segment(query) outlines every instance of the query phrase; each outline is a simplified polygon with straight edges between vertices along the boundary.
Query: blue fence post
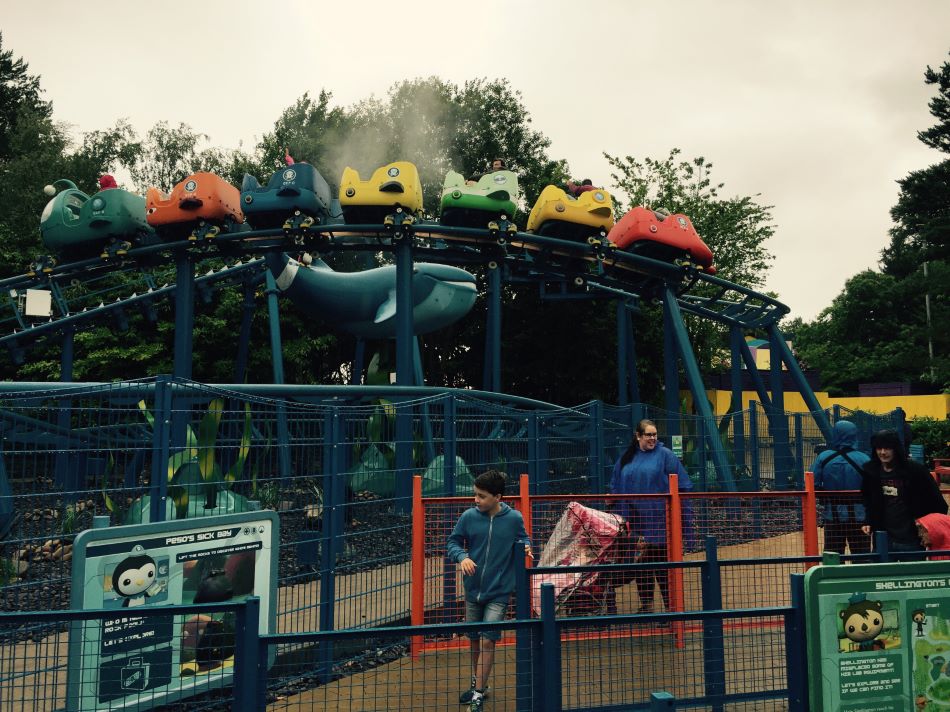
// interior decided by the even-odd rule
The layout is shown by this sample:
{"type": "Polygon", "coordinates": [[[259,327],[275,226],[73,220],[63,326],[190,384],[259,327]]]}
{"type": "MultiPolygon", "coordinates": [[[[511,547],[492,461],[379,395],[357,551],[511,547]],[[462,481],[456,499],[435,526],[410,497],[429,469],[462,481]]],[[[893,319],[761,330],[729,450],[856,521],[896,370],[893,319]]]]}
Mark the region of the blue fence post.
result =
{"type": "MultiPolygon", "coordinates": [[[[706,701],[711,701],[713,712],[721,712],[723,704],[714,700],[724,695],[726,690],[725,667],[725,657],[722,619],[703,618],[703,659],[706,701]]],[[[722,610],[722,592],[721,571],[718,559],[717,539],[713,536],[706,536],[705,541],[705,561],[702,568],[702,603],[704,611],[722,610]]]]}
{"type": "MultiPolygon", "coordinates": [[[[338,547],[343,537],[342,525],[341,504],[345,496],[345,487],[340,484],[346,476],[338,468],[341,443],[340,416],[338,408],[329,408],[324,417],[323,504],[320,555],[320,574],[319,631],[329,631],[335,628],[335,571],[338,547]]],[[[322,682],[328,682],[332,673],[333,655],[333,645],[331,640],[324,640],[319,643],[319,675],[322,682]]]]}
{"type": "Polygon", "coordinates": [[[166,517],[166,508],[168,477],[167,471],[169,459],[170,436],[172,413],[172,380],[167,376],[157,376],[155,384],[154,416],[153,421],[152,464],[150,478],[150,522],[164,521],[166,517]]]}
{"type": "Polygon", "coordinates": [[[562,708],[561,661],[561,648],[559,628],[555,618],[555,595],[553,583],[542,583],[541,588],[542,648],[542,668],[540,677],[544,680],[543,689],[543,702],[542,709],[546,712],[560,712],[562,708]]]}
{"type": "Polygon", "coordinates": [[[737,467],[737,479],[742,472],[743,476],[745,472],[746,455],[745,450],[745,434],[744,419],[745,411],[741,409],[735,413],[733,420],[734,456],[737,467]]]}
{"type": "Polygon", "coordinates": [[[795,440],[795,487],[798,491],[804,489],[804,471],[807,466],[804,460],[803,426],[801,413],[795,413],[794,418],[795,440]]]}
{"type": "Polygon", "coordinates": [[[761,491],[759,448],[757,401],[749,401],[749,439],[750,469],[752,480],[752,491],[756,492],[761,491]]]}
{"type": "Polygon", "coordinates": [[[541,471],[539,457],[538,415],[536,411],[533,411],[528,414],[526,422],[526,428],[527,470],[531,483],[537,483],[541,478],[541,471]]]}
{"type": "Polygon", "coordinates": [[[603,462],[604,439],[603,434],[603,403],[598,400],[593,402],[590,422],[593,428],[589,438],[590,464],[591,473],[593,477],[589,480],[592,486],[592,491],[599,494],[605,492],[605,476],[603,462]]]}
{"type": "Polygon", "coordinates": [[[807,675],[806,642],[805,637],[805,599],[803,574],[791,574],[790,579],[792,611],[785,618],[785,639],[787,678],[790,712],[802,712],[806,711],[807,675]]]}
{"type": "Polygon", "coordinates": [[[882,564],[890,561],[889,546],[889,539],[886,531],[873,531],[873,542],[874,550],[878,555],[879,560],[882,564]]]}
{"type": "MultiPolygon", "coordinates": [[[[264,691],[259,688],[259,670],[262,665],[261,654],[261,647],[259,639],[260,599],[256,596],[252,596],[244,601],[244,606],[238,609],[236,615],[236,633],[234,662],[233,709],[237,712],[253,712],[264,708],[264,691]]],[[[266,663],[262,666],[266,669],[266,663]]]]}
{"type": "MultiPolygon", "coordinates": [[[[531,639],[531,630],[520,626],[516,631],[516,712],[530,712],[533,707],[533,681],[531,639]]],[[[516,586],[515,590],[516,618],[520,620],[525,620],[531,618],[531,612],[529,578],[525,564],[525,548],[523,544],[516,545],[515,561],[516,586]]]]}
{"type": "Polygon", "coordinates": [[[544,416],[540,416],[537,421],[537,448],[539,464],[539,477],[535,480],[530,480],[530,490],[533,495],[548,493],[550,484],[553,478],[554,468],[551,463],[549,441],[547,434],[547,420],[544,416]]]}
{"type": "Polygon", "coordinates": [[[675,697],[669,693],[663,691],[651,693],[649,712],[661,712],[675,709],[675,697]]]}
{"type": "Polygon", "coordinates": [[[456,459],[457,455],[456,404],[456,398],[455,394],[449,394],[445,399],[443,405],[443,476],[444,480],[443,491],[444,496],[456,496],[456,459]]]}
{"type": "Polygon", "coordinates": [[[707,462],[705,421],[701,418],[696,418],[696,423],[697,439],[696,443],[697,461],[700,472],[701,483],[703,491],[708,491],[707,471],[706,462],[707,462]]]}

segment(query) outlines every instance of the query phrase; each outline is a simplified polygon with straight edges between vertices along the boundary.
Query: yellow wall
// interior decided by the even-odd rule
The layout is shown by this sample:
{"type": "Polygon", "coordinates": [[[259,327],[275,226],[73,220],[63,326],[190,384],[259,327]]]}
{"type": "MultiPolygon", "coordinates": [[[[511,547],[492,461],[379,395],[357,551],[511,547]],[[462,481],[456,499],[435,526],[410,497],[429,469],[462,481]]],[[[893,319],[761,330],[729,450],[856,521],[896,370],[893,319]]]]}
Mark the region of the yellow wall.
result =
{"type": "MultiPolygon", "coordinates": [[[[916,417],[931,417],[941,420],[947,418],[950,413],[950,394],[903,396],[848,397],[830,398],[826,392],[816,392],[815,396],[822,408],[830,408],[837,405],[854,410],[860,410],[880,414],[886,414],[899,407],[903,408],[909,420],[916,417]]],[[[720,415],[729,411],[731,394],[728,390],[707,391],[707,396],[713,405],[715,413],[720,415]]],[[[791,412],[808,412],[809,410],[800,394],[796,392],[785,392],[784,397],[785,410],[791,412]]],[[[743,408],[748,408],[749,400],[759,401],[758,393],[746,391],[743,395],[743,408]]]]}

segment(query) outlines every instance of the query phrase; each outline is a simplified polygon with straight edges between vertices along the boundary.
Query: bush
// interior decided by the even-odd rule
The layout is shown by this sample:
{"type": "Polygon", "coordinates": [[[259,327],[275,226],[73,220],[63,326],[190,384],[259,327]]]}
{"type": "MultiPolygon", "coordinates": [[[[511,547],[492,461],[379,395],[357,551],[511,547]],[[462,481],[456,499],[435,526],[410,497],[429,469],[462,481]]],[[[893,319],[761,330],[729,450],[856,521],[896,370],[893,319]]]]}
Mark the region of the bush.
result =
{"type": "Polygon", "coordinates": [[[910,421],[912,432],[912,444],[922,444],[925,449],[925,464],[931,468],[933,458],[950,458],[950,419],[939,420],[931,417],[917,417],[910,421]]]}

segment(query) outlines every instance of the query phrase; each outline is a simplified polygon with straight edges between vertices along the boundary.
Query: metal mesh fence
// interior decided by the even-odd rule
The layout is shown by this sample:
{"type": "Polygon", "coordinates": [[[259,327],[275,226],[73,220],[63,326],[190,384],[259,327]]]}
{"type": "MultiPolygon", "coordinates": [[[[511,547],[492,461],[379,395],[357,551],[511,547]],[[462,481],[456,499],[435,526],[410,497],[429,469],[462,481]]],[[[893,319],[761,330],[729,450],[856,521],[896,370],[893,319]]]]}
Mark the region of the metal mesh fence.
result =
{"type": "MultiPolygon", "coordinates": [[[[362,629],[407,622],[413,609],[411,475],[421,474],[426,499],[424,623],[459,623],[465,619],[460,572],[444,556],[445,539],[469,500],[443,497],[470,494],[473,477],[488,468],[502,469],[512,484],[528,472],[530,502],[509,491],[508,502],[523,511],[530,526],[536,566],[571,502],[624,518],[624,528],[607,542],[586,545],[586,563],[607,568],[585,572],[561,600],[564,616],[701,609],[700,573],[696,567],[672,568],[671,517],[668,495],[621,498],[603,495],[614,462],[628,444],[635,417],[654,416],[662,436],[682,434],[683,459],[697,490],[721,488],[699,420],[640,407],[612,408],[595,403],[572,409],[531,410],[455,395],[397,400],[368,395],[355,398],[289,392],[242,392],[162,379],[4,395],[0,408],[0,612],[68,609],[73,538],[102,515],[117,524],[222,514],[260,506],[278,511],[281,523],[276,630],[282,633],[362,629]]],[[[701,543],[706,534],[718,538],[720,560],[750,560],[723,566],[722,595],[725,608],[788,604],[788,574],[805,570],[805,563],[775,560],[806,554],[802,494],[796,491],[683,494],[682,557],[687,564],[704,559],[701,543]]],[[[767,416],[755,409],[725,418],[719,433],[741,489],[787,489],[811,462],[818,439],[806,416],[788,415],[794,476],[780,476],[767,416]]],[[[0,678],[39,702],[62,682],[62,628],[34,621],[0,633],[4,664],[0,678]],[[21,678],[22,668],[46,677],[21,678]]],[[[280,649],[280,678],[287,689],[305,684],[314,666],[293,666],[309,654],[291,645],[280,649]]],[[[339,675],[367,666],[365,646],[332,662],[339,675]]],[[[465,643],[434,638],[426,655],[463,655],[465,643]]],[[[850,493],[820,493],[819,518],[841,506],[850,493]]],[[[462,664],[442,670],[445,680],[467,677],[462,664]]],[[[409,647],[405,642],[382,648],[383,658],[409,647]]],[[[827,523],[817,539],[830,549],[827,523]]]]}

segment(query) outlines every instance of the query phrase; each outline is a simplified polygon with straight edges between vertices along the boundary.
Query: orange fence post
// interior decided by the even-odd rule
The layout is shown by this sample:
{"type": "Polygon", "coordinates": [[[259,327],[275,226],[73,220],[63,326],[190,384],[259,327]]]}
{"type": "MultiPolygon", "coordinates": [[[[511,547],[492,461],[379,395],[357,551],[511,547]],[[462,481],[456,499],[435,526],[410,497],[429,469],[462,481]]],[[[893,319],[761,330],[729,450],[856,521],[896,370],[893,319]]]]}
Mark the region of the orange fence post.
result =
{"type": "MultiPolygon", "coordinates": [[[[815,556],[819,554],[818,544],[817,501],[814,483],[814,475],[811,471],[804,474],[805,490],[802,500],[803,542],[805,556],[815,556]]],[[[810,568],[815,564],[811,564],[806,568],[810,568]]]]}
{"type": "MultiPolygon", "coordinates": [[[[679,489],[677,473],[670,473],[669,478],[670,508],[670,525],[668,529],[668,558],[670,562],[683,562],[682,506],[679,489]]],[[[685,609],[684,594],[683,572],[681,568],[669,569],[670,595],[670,601],[674,612],[681,612],[685,609]]],[[[684,647],[683,621],[676,621],[673,625],[675,647],[680,648],[684,647]]]]}
{"type": "MultiPolygon", "coordinates": [[[[410,620],[413,627],[424,625],[425,589],[425,514],[422,493],[422,477],[416,474],[413,479],[412,502],[412,534],[411,557],[410,600],[410,620]]],[[[423,642],[421,636],[413,636],[410,643],[411,658],[415,661],[419,656],[419,651],[423,642]]]]}
{"type": "MultiPolygon", "coordinates": [[[[532,534],[532,506],[529,485],[529,475],[522,473],[519,479],[519,502],[526,532],[530,540],[532,534]]],[[[531,560],[526,557],[526,567],[531,567],[531,560]]]]}

